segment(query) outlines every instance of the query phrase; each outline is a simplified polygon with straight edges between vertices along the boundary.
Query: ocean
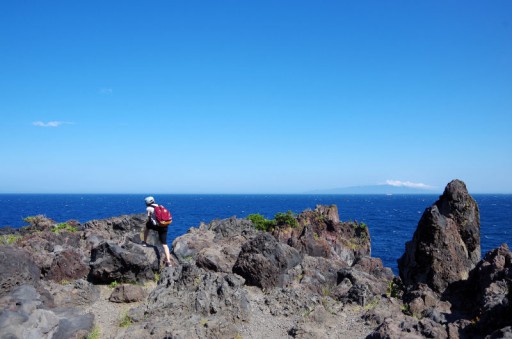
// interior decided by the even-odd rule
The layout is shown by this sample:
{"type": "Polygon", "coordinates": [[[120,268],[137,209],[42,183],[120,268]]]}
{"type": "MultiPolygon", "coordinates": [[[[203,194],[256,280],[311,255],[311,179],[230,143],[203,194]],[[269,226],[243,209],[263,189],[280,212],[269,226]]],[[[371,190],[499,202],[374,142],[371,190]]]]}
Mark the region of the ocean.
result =
{"type": "MultiPolygon", "coordinates": [[[[430,206],[438,199],[438,195],[155,195],[156,202],[168,207],[173,215],[173,223],[169,230],[169,243],[192,227],[196,227],[201,223],[233,216],[244,217],[255,212],[271,219],[276,213],[291,211],[297,214],[307,209],[314,209],[317,204],[337,204],[341,221],[355,220],[368,224],[372,241],[372,256],[381,258],[385,266],[392,268],[397,273],[397,260],[404,252],[405,242],[410,240],[425,209],[430,206]]],[[[131,194],[0,194],[0,226],[20,227],[27,224],[22,220],[28,216],[42,214],[58,222],[77,220],[83,223],[90,220],[107,218],[127,214],[141,213],[145,212],[144,195],[131,194]]],[[[512,245],[512,195],[477,195],[472,195],[479,205],[481,221],[481,240],[482,254],[504,243],[512,245]]]]}

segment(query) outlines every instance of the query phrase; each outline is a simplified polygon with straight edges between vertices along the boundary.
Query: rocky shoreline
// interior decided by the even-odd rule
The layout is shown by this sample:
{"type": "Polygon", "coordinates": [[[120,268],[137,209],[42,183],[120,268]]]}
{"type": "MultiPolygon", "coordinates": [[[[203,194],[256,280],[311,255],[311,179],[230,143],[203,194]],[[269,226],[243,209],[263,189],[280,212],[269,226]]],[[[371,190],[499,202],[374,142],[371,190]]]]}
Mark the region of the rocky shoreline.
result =
{"type": "Polygon", "coordinates": [[[278,222],[266,232],[257,229],[251,220],[234,217],[199,225],[174,241],[172,247],[173,266],[165,268],[159,246],[142,247],[140,236],[145,223],[144,215],[131,215],[80,223],[73,221],[58,223],[40,216],[28,219],[30,226],[19,229],[3,228],[0,232],[4,245],[0,246],[0,338],[284,338],[495,338],[512,337],[512,254],[506,244],[480,257],[480,226],[478,206],[461,181],[455,180],[448,184],[442,196],[424,212],[413,237],[399,260],[399,277],[382,265],[381,259],[371,257],[371,240],[369,231],[365,224],[340,221],[337,206],[318,206],[294,216],[294,222],[278,222]]]}

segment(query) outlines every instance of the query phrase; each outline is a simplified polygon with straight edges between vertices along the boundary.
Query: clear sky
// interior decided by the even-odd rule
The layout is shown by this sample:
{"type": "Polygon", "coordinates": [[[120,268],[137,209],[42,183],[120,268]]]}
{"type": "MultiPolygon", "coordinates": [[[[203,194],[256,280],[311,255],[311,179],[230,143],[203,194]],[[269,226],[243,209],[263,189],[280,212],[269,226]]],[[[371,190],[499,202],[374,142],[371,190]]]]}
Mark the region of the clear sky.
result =
{"type": "Polygon", "coordinates": [[[454,177],[465,181],[471,193],[512,193],[512,1],[261,1],[3,1],[0,8],[0,193],[296,193],[341,187],[390,183],[433,187],[441,190],[454,177]]]}

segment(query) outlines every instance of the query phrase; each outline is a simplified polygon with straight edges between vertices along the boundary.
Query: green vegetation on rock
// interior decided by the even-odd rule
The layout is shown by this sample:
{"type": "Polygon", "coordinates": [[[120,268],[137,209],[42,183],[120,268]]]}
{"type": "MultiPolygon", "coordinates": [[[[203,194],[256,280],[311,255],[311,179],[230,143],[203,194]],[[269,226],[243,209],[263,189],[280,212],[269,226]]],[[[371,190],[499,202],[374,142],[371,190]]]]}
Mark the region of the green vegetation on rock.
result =
{"type": "Polygon", "coordinates": [[[99,339],[100,337],[100,330],[98,326],[94,326],[94,327],[91,332],[87,335],[86,339],[99,339]]]}
{"type": "Polygon", "coordinates": [[[269,220],[259,214],[251,214],[246,218],[252,222],[255,228],[267,232],[272,231],[275,227],[284,226],[289,226],[295,229],[299,225],[297,220],[292,212],[288,211],[287,213],[277,213],[274,217],[274,219],[269,220]]]}
{"type": "Polygon", "coordinates": [[[21,237],[20,235],[16,235],[11,234],[7,235],[4,235],[0,236],[0,245],[9,245],[14,243],[18,241],[21,237]]]}
{"type": "Polygon", "coordinates": [[[59,223],[53,227],[51,231],[58,234],[62,231],[74,232],[78,231],[77,227],[70,225],[67,223],[59,223]]]}
{"type": "Polygon", "coordinates": [[[119,322],[119,327],[127,327],[131,325],[132,324],[132,320],[131,320],[126,311],[126,313],[123,314],[119,322]]]}
{"type": "Polygon", "coordinates": [[[275,215],[275,219],[278,226],[288,225],[289,226],[293,228],[294,228],[298,227],[298,222],[294,214],[290,211],[286,212],[288,213],[278,213],[275,215]]]}
{"type": "Polygon", "coordinates": [[[247,217],[248,220],[252,221],[253,224],[256,229],[261,230],[266,232],[271,231],[272,231],[276,224],[275,220],[270,220],[263,217],[262,215],[258,214],[252,214],[247,217]]]}

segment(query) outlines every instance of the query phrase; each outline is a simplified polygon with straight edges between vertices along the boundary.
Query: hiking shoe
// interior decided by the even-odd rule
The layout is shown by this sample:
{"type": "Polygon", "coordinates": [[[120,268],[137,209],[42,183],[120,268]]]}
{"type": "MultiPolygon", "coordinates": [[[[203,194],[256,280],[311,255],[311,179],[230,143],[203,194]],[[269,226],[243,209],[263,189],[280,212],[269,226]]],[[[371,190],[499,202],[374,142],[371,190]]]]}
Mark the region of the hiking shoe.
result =
{"type": "Polygon", "coordinates": [[[166,261],[165,264],[166,267],[171,267],[171,262],[170,261],[166,261]]]}
{"type": "Polygon", "coordinates": [[[143,247],[148,247],[148,244],[144,241],[142,241],[141,244],[143,247]]]}

